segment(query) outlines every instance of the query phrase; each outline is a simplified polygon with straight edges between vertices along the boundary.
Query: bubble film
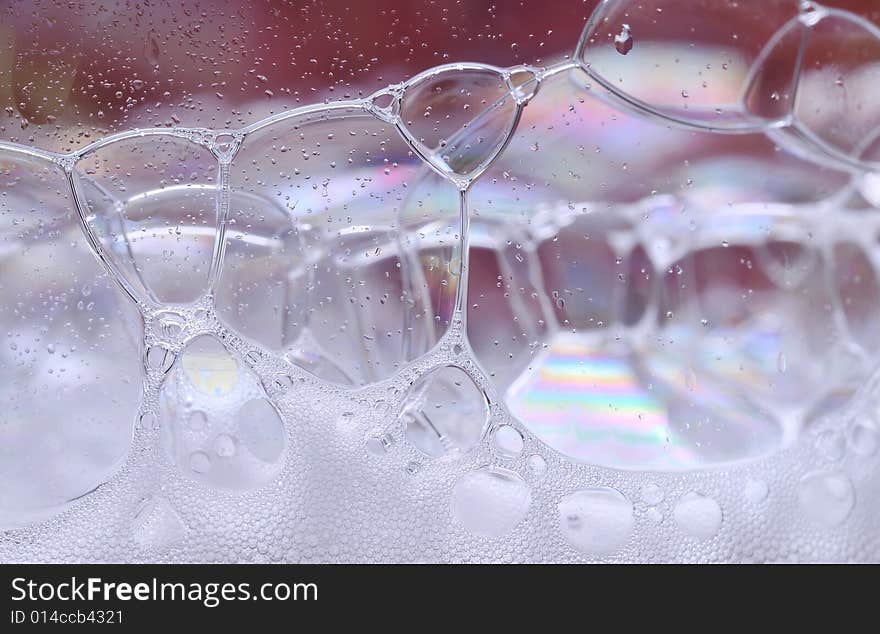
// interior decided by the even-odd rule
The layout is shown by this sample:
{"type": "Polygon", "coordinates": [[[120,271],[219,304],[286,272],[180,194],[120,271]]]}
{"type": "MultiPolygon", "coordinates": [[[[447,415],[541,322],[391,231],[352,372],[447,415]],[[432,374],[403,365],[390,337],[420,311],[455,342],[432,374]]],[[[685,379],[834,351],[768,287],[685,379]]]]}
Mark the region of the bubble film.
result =
{"type": "MultiPolygon", "coordinates": [[[[371,93],[279,111],[247,125],[140,127],[53,151],[0,141],[0,561],[323,562],[880,561],[880,400],[878,396],[880,183],[880,29],[861,15],[808,2],[606,0],[597,4],[570,56],[504,68],[482,63],[446,63],[371,93]]],[[[51,101],[28,96],[21,105],[34,120],[51,116],[51,101]]],[[[148,39],[145,53],[159,65],[162,46],[148,39]]]]}

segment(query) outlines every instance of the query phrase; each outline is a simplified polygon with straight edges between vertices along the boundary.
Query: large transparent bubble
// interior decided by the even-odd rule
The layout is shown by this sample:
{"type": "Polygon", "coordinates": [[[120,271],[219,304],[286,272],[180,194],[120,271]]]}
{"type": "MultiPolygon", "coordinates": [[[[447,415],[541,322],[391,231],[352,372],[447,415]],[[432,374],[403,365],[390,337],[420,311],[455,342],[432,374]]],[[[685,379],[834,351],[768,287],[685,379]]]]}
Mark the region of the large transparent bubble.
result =
{"type": "MultiPolygon", "coordinates": [[[[879,344],[878,28],[853,13],[795,0],[667,2],[617,0],[599,3],[569,56],[541,67],[456,62],[430,68],[401,83],[352,91],[336,102],[235,110],[219,129],[179,125],[117,132],[56,153],[0,142],[0,391],[0,561],[877,561],[880,425],[876,362],[879,344]]],[[[28,89],[19,104],[35,121],[55,117],[57,102],[28,89]]],[[[270,100],[275,96],[256,60],[248,74],[270,100]]],[[[147,47],[153,70],[161,74],[162,52],[152,38],[147,47]]],[[[218,80],[210,86],[219,101],[230,88],[218,80]]]]}

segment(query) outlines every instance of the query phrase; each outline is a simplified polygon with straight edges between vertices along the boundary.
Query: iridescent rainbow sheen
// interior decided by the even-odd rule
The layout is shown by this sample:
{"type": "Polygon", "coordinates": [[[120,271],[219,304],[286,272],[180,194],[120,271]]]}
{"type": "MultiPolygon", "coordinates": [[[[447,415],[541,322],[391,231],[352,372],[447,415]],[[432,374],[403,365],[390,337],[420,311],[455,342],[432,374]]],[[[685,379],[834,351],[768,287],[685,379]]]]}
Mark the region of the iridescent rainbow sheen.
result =
{"type": "Polygon", "coordinates": [[[543,441],[572,458],[589,463],[639,469],[687,469],[725,461],[724,450],[726,443],[708,443],[701,441],[703,428],[715,435],[730,435],[733,447],[744,442],[760,454],[780,441],[779,427],[767,414],[759,411],[738,396],[721,390],[711,376],[699,368],[683,373],[681,359],[656,355],[650,367],[637,367],[630,356],[615,354],[600,339],[603,335],[560,333],[547,348],[508,389],[506,401],[512,413],[543,441]],[[709,415],[720,408],[724,415],[709,415]]]}

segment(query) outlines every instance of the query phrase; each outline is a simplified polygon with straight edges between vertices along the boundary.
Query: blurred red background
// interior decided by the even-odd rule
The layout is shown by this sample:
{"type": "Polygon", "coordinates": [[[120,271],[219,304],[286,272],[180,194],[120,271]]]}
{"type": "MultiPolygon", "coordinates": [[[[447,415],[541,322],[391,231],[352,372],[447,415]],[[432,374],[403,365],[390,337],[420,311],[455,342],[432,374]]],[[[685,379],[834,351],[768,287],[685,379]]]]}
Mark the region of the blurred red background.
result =
{"type": "MultiPolygon", "coordinates": [[[[481,61],[504,66],[526,62],[541,65],[572,52],[584,23],[598,0],[524,0],[494,3],[486,0],[268,1],[133,0],[110,2],[52,0],[4,3],[0,12],[0,133],[2,139],[66,152],[110,132],[137,127],[185,125],[220,128],[236,127],[298,105],[368,93],[434,65],[455,61],[481,61]]],[[[825,4],[849,9],[880,23],[880,4],[875,0],[833,0],[825,4]]]]}

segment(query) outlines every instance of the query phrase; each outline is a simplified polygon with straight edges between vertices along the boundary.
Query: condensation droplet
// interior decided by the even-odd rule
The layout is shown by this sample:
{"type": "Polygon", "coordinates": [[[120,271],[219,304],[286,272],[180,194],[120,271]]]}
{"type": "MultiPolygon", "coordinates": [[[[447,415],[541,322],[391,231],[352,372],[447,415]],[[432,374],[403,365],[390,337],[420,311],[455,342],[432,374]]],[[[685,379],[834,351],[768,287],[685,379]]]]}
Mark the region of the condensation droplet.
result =
{"type": "Polygon", "coordinates": [[[161,48],[157,37],[154,33],[150,33],[145,44],[145,56],[147,61],[151,66],[155,67],[160,64],[160,58],[161,48]]]}
{"type": "Polygon", "coordinates": [[[614,38],[614,44],[617,52],[623,55],[627,54],[632,50],[634,43],[630,30],[630,26],[627,24],[623,24],[620,32],[614,38]]]}

